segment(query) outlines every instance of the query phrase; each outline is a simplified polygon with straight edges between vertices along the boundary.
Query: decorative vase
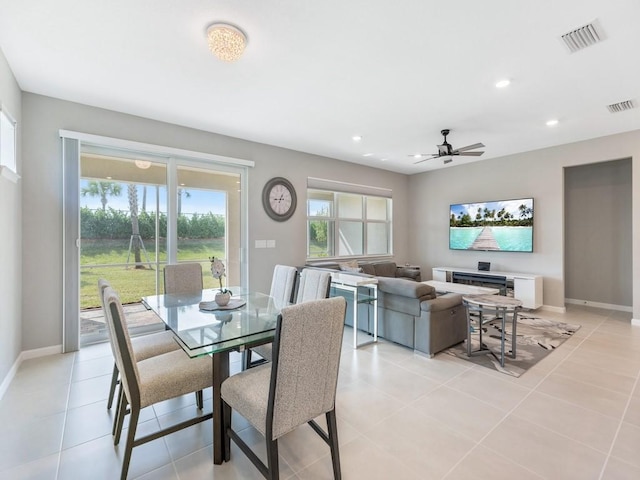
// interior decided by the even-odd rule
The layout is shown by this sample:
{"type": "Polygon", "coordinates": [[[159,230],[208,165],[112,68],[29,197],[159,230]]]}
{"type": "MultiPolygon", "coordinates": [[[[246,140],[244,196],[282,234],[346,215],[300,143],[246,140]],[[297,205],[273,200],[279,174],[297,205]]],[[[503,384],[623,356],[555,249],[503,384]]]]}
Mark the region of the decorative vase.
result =
{"type": "Polygon", "coordinates": [[[215,294],[215,301],[218,306],[225,306],[229,303],[231,296],[232,295],[228,292],[225,293],[219,292],[215,294]]]}

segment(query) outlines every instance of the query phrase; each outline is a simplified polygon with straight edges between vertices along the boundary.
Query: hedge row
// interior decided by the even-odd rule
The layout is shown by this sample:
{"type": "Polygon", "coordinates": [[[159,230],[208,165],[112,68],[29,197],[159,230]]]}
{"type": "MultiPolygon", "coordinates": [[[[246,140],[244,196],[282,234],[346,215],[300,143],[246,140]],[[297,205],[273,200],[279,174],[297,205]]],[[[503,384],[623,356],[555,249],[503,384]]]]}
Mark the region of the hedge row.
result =
{"type": "MultiPolygon", "coordinates": [[[[84,206],[81,210],[81,237],[85,239],[111,239],[128,238],[133,234],[130,214],[111,208],[94,210],[84,206]]],[[[179,238],[220,238],[225,236],[225,221],[223,215],[206,214],[179,215],[177,223],[179,238]]],[[[155,229],[156,219],[155,212],[142,212],[138,214],[139,233],[143,239],[150,239],[155,238],[155,229]]],[[[166,238],[167,224],[166,214],[160,212],[158,236],[166,238]]]]}

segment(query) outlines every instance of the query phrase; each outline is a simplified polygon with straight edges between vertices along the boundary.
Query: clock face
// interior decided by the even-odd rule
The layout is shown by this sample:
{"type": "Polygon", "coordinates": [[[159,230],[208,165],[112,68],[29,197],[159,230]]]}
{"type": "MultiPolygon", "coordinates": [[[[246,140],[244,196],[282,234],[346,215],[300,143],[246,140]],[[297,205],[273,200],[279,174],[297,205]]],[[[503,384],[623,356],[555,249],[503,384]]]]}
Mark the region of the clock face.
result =
{"type": "Polygon", "coordinates": [[[269,202],[272,209],[276,214],[281,215],[286,214],[292,205],[292,196],[290,191],[285,185],[281,184],[277,184],[272,187],[269,196],[269,202]]]}
{"type": "Polygon", "coordinates": [[[297,199],[295,190],[292,184],[286,179],[282,177],[274,177],[265,184],[262,197],[263,205],[267,214],[274,220],[279,221],[284,221],[290,218],[293,214],[296,208],[297,199]]]}

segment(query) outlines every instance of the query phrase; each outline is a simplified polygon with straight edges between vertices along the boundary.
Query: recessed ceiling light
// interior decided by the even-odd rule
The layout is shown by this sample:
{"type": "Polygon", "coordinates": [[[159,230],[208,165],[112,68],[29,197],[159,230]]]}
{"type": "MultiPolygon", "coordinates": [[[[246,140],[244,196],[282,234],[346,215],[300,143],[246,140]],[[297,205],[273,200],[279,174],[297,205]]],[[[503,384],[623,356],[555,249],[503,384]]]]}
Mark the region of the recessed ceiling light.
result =
{"type": "Polygon", "coordinates": [[[366,153],[361,156],[365,157],[369,157],[373,155],[373,153],[366,153]]]}
{"type": "Polygon", "coordinates": [[[387,161],[387,158],[382,158],[379,160],[383,161],[387,161]]]}
{"type": "Polygon", "coordinates": [[[555,126],[560,122],[556,119],[551,119],[546,122],[546,125],[550,127],[555,126]]]}
{"type": "Polygon", "coordinates": [[[352,140],[355,142],[359,142],[361,141],[363,137],[359,135],[356,135],[352,137],[352,140]]]}
{"type": "Polygon", "coordinates": [[[413,157],[415,159],[419,159],[423,156],[420,154],[414,154],[413,157]]]}
{"type": "Polygon", "coordinates": [[[510,86],[510,80],[506,79],[504,79],[499,81],[495,84],[496,88],[503,88],[508,86],[509,84],[510,86]]]}

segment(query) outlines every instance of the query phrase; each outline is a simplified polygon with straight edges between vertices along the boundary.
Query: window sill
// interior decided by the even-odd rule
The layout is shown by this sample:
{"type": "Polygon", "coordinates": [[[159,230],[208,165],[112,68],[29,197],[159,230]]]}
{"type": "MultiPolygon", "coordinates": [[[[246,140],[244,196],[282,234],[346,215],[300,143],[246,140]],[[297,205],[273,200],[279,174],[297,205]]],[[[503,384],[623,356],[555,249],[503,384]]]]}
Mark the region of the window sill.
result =
{"type": "Polygon", "coordinates": [[[1,166],[0,169],[0,175],[6,178],[12,182],[16,184],[21,177],[15,172],[9,168],[5,166],[1,166]]]}

